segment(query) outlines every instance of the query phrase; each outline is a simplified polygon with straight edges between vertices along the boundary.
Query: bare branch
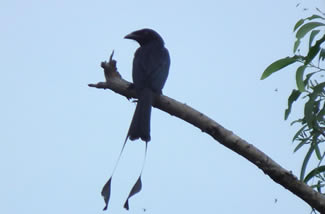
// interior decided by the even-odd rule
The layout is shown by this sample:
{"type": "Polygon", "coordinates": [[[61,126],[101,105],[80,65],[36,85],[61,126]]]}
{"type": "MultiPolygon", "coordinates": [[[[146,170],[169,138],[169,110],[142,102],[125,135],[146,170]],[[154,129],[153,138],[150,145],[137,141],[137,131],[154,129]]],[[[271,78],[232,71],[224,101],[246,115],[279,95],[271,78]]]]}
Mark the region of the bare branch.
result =
{"type": "MultiPolygon", "coordinates": [[[[159,96],[157,95],[153,106],[181,119],[195,126],[211,136],[220,143],[248,160],[259,168],[272,179],[302,199],[312,207],[319,211],[321,213],[325,213],[325,197],[321,194],[315,191],[310,187],[296,178],[291,172],[283,168],[264,153],[251,144],[250,144],[222,126],[207,116],[185,104],[179,102],[173,99],[163,95],[159,96]]],[[[109,89],[128,98],[136,97],[135,91],[129,88],[131,83],[121,78],[121,77],[116,68],[116,61],[112,59],[113,53],[112,54],[109,62],[103,62],[101,66],[103,67],[106,79],[106,82],[100,82],[96,84],[89,84],[90,87],[109,89]]]]}

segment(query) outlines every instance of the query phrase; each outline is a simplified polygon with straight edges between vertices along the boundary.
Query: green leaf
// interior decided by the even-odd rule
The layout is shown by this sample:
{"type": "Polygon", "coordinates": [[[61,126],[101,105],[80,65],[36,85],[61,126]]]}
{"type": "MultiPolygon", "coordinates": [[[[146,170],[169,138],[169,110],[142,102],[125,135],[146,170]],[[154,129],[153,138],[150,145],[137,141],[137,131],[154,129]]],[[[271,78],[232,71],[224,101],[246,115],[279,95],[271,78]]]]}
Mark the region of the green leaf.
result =
{"type": "Polygon", "coordinates": [[[322,61],[320,60],[324,61],[325,57],[325,49],[322,48],[320,51],[319,57],[319,61],[322,61]]]}
{"type": "Polygon", "coordinates": [[[325,186],[324,185],[323,183],[322,185],[320,180],[318,180],[317,185],[317,190],[320,194],[321,192],[321,188],[325,186]]]}
{"type": "Polygon", "coordinates": [[[315,152],[318,159],[319,161],[322,157],[318,144],[317,143],[315,146],[315,152]]]}
{"type": "MultiPolygon", "coordinates": [[[[313,111],[315,114],[315,116],[318,116],[316,114],[318,114],[320,109],[320,104],[321,100],[318,100],[314,102],[313,111]]],[[[314,119],[317,120],[317,117],[314,119]]]]}
{"type": "Polygon", "coordinates": [[[323,103],[323,107],[321,109],[318,113],[317,116],[317,120],[320,121],[324,122],[325,110],[325,105],[324,107],[325,104],[323,103]]]}
{"type": "Polygon", "coordinates": [[[261,80],[265,79],[273,73],[295,62],[299,59],[301,59],[301,56],[298,56],[296,55],[292,57],[286,57],[278,60],[274,62],[265,69],[261,77],[261,80]]]}
{"type": "Polygon", "coordinates": [[[309,47],[309,51],[305,59],[305,60],[304,64],[306,65],[310,63],[318,53],[319,53],[321,44],[325,41],[325,33],[322,38],[315,43],[315,45],[310,48],[309,47]]]}
{"type": "Polygon", "coordinates": [[[313,93],[315,93],[319,94],[323,92],[325,87],[325,82],[321,82],[323,83],[320,83],[316,86],[313,88],[313,93]]]}
{"type": "Polygon", "coordinates": [[[304,181],[304,177],[306,168],[309,160],[314,150],[314,148],[311,144],[310,148],[307,153],[304,159],[301,170],[300,175],[300,180],[303,181],[304,181]]]}
{"type": "Polygon", "coordinates": [[[289,124],[291,125],[294,125],[296,123],[301,123],[303,125],[304,124],[304,120],[302,119],[298,119],[293,121],[289,124]]]}
{"type": "Polygon", "coordinates": [[[309,186],[314,189],[314,188],[318,189],[316,190],[321,193],[321,187],[322,189],[325,185],[324,183],[323,185],[321,180],[318,180],[317,183],[318,184],[312,185],[309,186]]]}
{"type": "Polygon", "coordinates": [[[308,83],[309,80],[312,76],[313,75],[318,72],[313,72],[308,74],[307,73],[305,80],[304,79],[304,84],[305,86],[309,84],[308,83]]]}
{"type": "Polygon", "coordinates": [[[309,96],[309,100],[306,103],[304,109],[304,119],[306,120],[307,124],[311,129],[313,125],[312,122],[314,119],[314,112],[313,112],[316,96],[317,98],[317,94],[313,93],[308,95],[309,96]]]}
{"type": "Polygon", "coordinates": [[[309,42],[309,47],[311,47],[313,40],[315,37],[320,31],[321,30],[313,30],[310,35],[309,42]]]}
{"type": "Polygon", "coordinates": [[[308,18],[297,20],[299,21],[295,24],[293,32],[294,31],[296,31],[298,27],[299,28],[306,20],[310,20],[317,19],[317,18],[325,20],[325,18],[319,15],[313,15],[309,17],[306,17],[308,18]]]}
{"type": "Polygon", "coordinates": [[[303,146],[307,144],[309,143],[307,143],[308,139],[304,139],[295,147],[294,152],[295,153],[297,151],[303,146]]]}
{"type": "Polygon", "coordinates": [[[300,19],[295,25],[293,31],[294,33],[298,27],[299,28],[303,23],[304,23],[305,19],[300,19]]]}
{"type": "Polygon", "coordinates": [[[288,107],[285,111],[285,116],[284,118],[286,121],[291,111],[292,106],[293,102],[295,102],[299,97],[301,93],[300,91],[294,89],[288,99],[288,107]]]}
{"type": "Polygon", "coordinates": [[[321,19],[325,20],[325,18],[319,15],[315,15],[317,14],[311,16],[306,18],[306,20],[310,20],[318,18],[321,19]]]}
{"type": "Polygon", "coordinates": [[[295,54],[301,42],[301,40],[299,39],[297,39],[294,44],[293,54],[294,52],[295,54]]]}
{"type": "Polygon", "coordinates": [[[305,125],[303,126],[297,131],[292,140],[293,141],[298,140],[296,139],[300,136],[307,126],[308,125],[305,125]]]}
{"type": "Polygon", "coordinates": [[[296,81],[297,87],[300,92],[304,92],[305,90],[305,86],[303,76],[304,76],[304,72],[307,66],[305,65],[303,65],[299,67],[296,72],[296,81]]]}
{"type": "Polygon", "coordinates": [[[298,39],[302,39],[306,34],[312,30],[317,27],[324,26],[325,26],[325,24],[320,22],[310,22],[305,24],[300,27],[296,34],[296,38],[298,39]]]}
{"type": "Polygon", "coordinates": [[[320,83],[314,87],[313,88],[313,92],[308,95],[309,99],[306,103],[304,109],[304,118],[307,123],[309,127],[313,127],[313,121],[316,119],[314,114],[315,112],[315,107],[317,107],[316,103],[320,101],[317,101],[317,100],[321,93],[323,93],[325,85],[325,82],[321,82],[323,83],[320,83]]]}
{"type": "Polygon", "coordinates": [[[303,182],[306,183],[311,179],[317,175],[323,172],[325,172],[325,166],[320,166],[316,168],[309,172],[307,176],[304,178],[303,182]]]}

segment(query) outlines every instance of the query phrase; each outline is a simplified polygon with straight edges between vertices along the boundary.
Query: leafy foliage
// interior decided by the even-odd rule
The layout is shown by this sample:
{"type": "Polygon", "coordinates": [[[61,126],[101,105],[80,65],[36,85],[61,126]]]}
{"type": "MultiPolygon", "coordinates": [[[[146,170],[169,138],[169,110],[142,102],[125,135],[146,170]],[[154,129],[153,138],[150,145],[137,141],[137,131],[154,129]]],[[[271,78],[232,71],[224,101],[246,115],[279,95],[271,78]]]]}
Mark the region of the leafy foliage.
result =
{"type": "Polygon", "coordinates": [[[318,10],[319,13],[300,20],[295,24],[293,31],[295,32],[296,40],[293,49],[293,56],[289,56],[278,60],[269,65],[262,74],[261,79],[265,79],[274,73],[292,64],[297,64],[296,75],[296,82],[297,88],[293,90],[288,99],[288,107],[285,111],[284,119],[287,120],[291,112],[294,102],[300,99],[304,101],[304,116],[292,122],[292,124],[298,124],[301,126],[293,138],[293,142],[298,143],[293,152],[299,151],[302,147],[308,147],[308,150],[303,161],[300,174],[300,180],[306,183],[310,183],[311,186],[321,193],[325,183],[325,165],[323,162],[325,155],[324,143],[325,141],[325,80],[322,81],[325,71],[324,67],[325,53],[325,14],[318,10]],[[311,171],[306,174],[308,164],[311,157],[317,157],[318,163],[311,171]],[[302,54],[300,49],[303,44],[308,44],[306,53],[302,54]],[[306,37],[309,35],[308,40],[306,37]]]}

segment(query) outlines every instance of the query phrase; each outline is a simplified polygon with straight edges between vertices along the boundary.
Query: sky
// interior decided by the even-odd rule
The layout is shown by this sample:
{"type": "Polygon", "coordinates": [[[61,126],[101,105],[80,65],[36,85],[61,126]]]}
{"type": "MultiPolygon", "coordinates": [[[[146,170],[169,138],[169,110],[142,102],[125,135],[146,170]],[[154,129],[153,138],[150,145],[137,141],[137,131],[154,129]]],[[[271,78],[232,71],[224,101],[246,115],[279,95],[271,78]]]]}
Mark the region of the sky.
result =
{"type": "MultiPolygon", "coordinates": [[[[324,10],[323,0],[303,1],[260,1],[256,0],[240,1],[154,1],[144,0],[132,1],[32,0],[26,1],[0,0],[0,68],[2,83],[0,87],[1,104],[0,109],[0,172],[0,213],[12,214],[97,213],[129,213],[123,209],[124,202],[139,173],[144,155],[144,143],[140,141],[128,142],[113,179],[111,200],[107,212],[102,211],[104,202],[100,194],[102,187],[111,174],[124,140],[136,105],[112,91],[89,88],[86,84],[104,81],[104,75],[99,63],[108,59],[113,49],[119,72],[126,80],[131,81],[132,58],[138,44],[122,38],[130,32],[146,27],[154,29],[161,34],[170,53],[171,59],[170,73],[163,93],[200,111],[261,150],[282,166],[298,176],[305,150],[293,153],[295,146],[291,140],[298,127],[289,125],[291,121],[301,116],[302,107],[297,104],[288,122],[283,119],[288,96],[295,85],[294,65],[261,82],[260,77],[264,69],[275,60],[292,54],[294,36],[292,29],[297,20],[312,13],[316,6],[324,10]]],[[[274,182],[253,164],[221,145],[205,133],[181,120],[154,108],[151,123],[151,140],[142,179],[143,183],[142,191],[130,200],[130,213],[162,214],[167,213],[265,213],[310,213],[310,208],[305,202],[274,182]]]]}

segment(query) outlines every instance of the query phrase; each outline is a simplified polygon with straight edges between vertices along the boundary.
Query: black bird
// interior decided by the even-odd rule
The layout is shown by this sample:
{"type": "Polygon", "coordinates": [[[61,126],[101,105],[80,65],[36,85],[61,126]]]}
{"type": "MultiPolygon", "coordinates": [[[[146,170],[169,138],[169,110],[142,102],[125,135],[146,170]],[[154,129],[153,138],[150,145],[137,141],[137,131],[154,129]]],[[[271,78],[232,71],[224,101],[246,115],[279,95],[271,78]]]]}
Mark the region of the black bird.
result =
{"type": "Polygon", "coordinates": [[[125,36],[124,38],[134,40],[138,42],[140,46],[136,51],[134,57],[132,74],[134,87],[138,98],[138,102],[136,108],[128,133],[130,140],[141,139],[146,142],[150,142],[150,125],[151,107],[153,100],[154,94],[162,94],[162,89],[166,81],[169,71],[170,61],[169,52],[164,46],[164,42],[162,38],[158,33],[151,29],[140,29],[142,30],[135,31],[125,36]]]}
{"type": "MultiPolygon", "coordinates": [[[[111,176],[104,186],[101,193],[106,204],[103,210],[107,210],[111,192],[111,182],[115,171],[128,138],[131,140],[141,139],[146,142],[145,157],[146,159],[147,149],[147,144],[150,140],[150,124],[151,108],[155,94],[162,94],[162,89],[166,81],[168,75],[170,63],[169,51],[164,46],[164,41],[158,33],[151,29],[141,29],[143,30],[134,31],[123,38],[135,40],[141,45],[136,51],[134,56],[132,73],[133,83],[131,86],[135,88],[136,94],[138,99],[137,104],[129,130],[116,164],[114,168],[111,176]]],[[[124,205],[124,208],[129,209],[129,199],[140,191],[142,187],[141,177],[144,165],[144,160],[140,175],[129,194],[124,205]]]]}

